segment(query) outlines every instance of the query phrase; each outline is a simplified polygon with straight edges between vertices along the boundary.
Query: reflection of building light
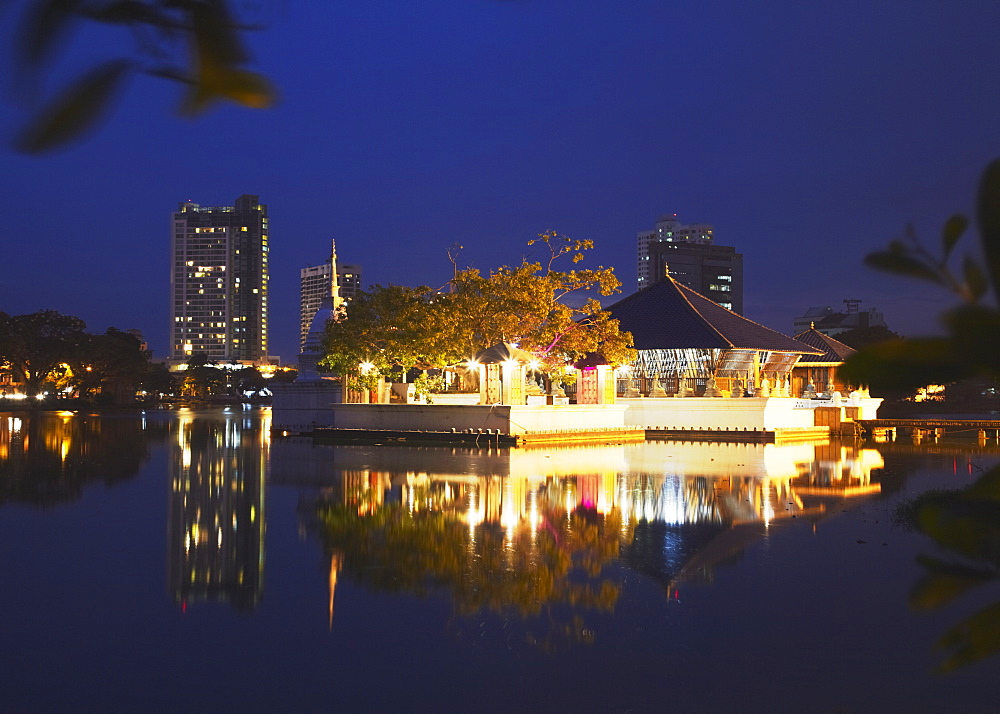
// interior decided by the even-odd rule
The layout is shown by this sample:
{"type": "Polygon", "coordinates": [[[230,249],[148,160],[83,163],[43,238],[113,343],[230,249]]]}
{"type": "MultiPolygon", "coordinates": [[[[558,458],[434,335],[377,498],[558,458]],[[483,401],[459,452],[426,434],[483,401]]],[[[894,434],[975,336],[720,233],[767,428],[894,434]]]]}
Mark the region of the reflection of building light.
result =
{"type": "Polygon", "coordinates": [[[529,494],[529,521],[531,529],[533,533],[537,531],[539,526],[540,520],[538,501],[538,490],[532,490],[529,494]]]}

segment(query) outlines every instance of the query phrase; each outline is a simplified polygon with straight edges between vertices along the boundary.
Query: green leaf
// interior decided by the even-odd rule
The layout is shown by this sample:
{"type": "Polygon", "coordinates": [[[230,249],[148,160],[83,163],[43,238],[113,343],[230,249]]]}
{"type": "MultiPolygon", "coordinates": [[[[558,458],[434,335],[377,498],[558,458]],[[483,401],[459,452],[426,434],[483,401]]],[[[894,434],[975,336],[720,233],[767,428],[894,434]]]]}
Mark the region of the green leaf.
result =
{"type": "Polygon", "coordinates": [[[964,280],[971,296],[974,301],[978,301],[984,296],[988,289],[989,285],[986,275],[982,267],[970,256],[966,256],[963,265],[964,280]]]}
{"type": "Polygon", "coordinates": [[[942,233],[943,258],[946,260],[966,229],[969,222],[964,215],[957,214],[950,217],[945,224],[942,233]]]}
{"type": "Polygon", "coordinates": [[[234,23],[230,17],[225,3],[218,0],[194,3],[190,8],[193,36],[195,41],[197,57],[203,72],[211,72],[226,68],[231,68],[246,61],[248,57],[242,45],[234,23]]]}
{"type": "Polygon", "coordinates": [[[37,65],[47,58],[67,30],[80,4],[79,0],[45,0],[32,3],[32,8],[26,11],[23,25],[19,33],[20,53],[24,61],[30,65],[37,65]]]}
{"type": "Polygon", "coordinates": [[[1000,160],[995,160],[987,166],[981,179],[977,203],[977,216],[983,249],[995,296],[1000,300],[1000,160]]]}
{"type": "Polygon", "coordinates": [[[968,591],[992,580],[993,576],[988,572],[920,555],[917,560],[929,571],[914,586],[910,594],[910,604],[912,608],[922,611],[931,610],[946,604],[968,591]]]}
{"type": "Polygon", "coordinates": [[[106,108],[131,65],[127,60],[118,60],[105,63],[82,77],[64,91],[15,141],[15,146],[18,150],[29,153],[39,153],[67,143],[78,137],[93,125],[106,108]]]}
{"type": "Polygon", "coordinates": [[[867,346],[849,357],[838,369],[838,375],[849,382],[887,391],[910,391],[927,385],[948,383],[972,375],[971,368],[954,349],[952,342],[945,338],[922,338],[902,340],[890,340],[867,346]]]}
{"type": "Polygon", "coordinates": [[[1000,375],[1000,351],[996,350],[1000,342],[1000,311],[981,305],[966,304],[947,312],[943,316],[943,321],[950,332],[955,352],[973,371],[993,375],[1000,375]]]}
{"type": "Polygon", "coordinates": [[[226,75],[225,82],[221,94],[227,98],[245,106],[253,108],[268,108],[274,103],[276,95],[274,88],[268,80],[260,74],[246,70],[233,70],[226,75]]]}
{"type": "Polygon", "coordinates": [[[98,22],[118,24],[142,23],[162,28],[174,28],[177,24],[175,20],[169,16],[160,12],[151,4],[137,0],[119,0],[102,6],[86,7],[82,10],[88,17],[98,22]]]}
{"type": "Polygon", "coordinates": [[[867,255],[864,260],[866,265],[881,271],[935,282],[941,284],[945,283],[937,271],[918,260],[890,246],[890,251],[880,251],[867,255]]]}
{"type": "Polygon", "coordinates": [[[960,667],[990,656],[1000,650],[1000,603],[996,603],[981,610],[952,628],[942,636],[936,644],[937,649],[952,650],[938,668],[943,672],[950,672],[960,667]]]}

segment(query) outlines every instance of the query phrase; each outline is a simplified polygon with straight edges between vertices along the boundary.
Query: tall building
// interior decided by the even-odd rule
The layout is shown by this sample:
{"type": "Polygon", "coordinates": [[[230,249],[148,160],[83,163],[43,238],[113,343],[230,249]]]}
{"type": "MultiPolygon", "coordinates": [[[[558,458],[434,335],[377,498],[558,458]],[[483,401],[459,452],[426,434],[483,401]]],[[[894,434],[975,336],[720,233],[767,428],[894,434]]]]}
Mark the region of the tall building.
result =
{"type": "Polygon", "coordinates": [[[682,225],[675,214],[660,217],[654,230],[637,233],[637,286],[640,290],[653,284],[669,274],[675,280],[740,315],[743,311],[743,256],[733,247],[713,244],[713,226],[705,224],[682,225]]]}
{"type": "Polygon", "coordinates": [[[189,201],[180,203],[172,218],[171,293],[171,361],[184,362],[194,353],[204,353],[213,361],[263,362],[268,357],[268,207],[259,203],[259,196],[244,194],[237,199],[234,206],[204,207],[189,201]]]}
{"type": "Polygon", "coordinates": [[[332,298],[332,309],[337,312],[346,303],[355,297],[360,289],[361,267],[357,265],[340,264],[337,259],[335,242],[331,242],[331,253],[328,261],[320,265],[307,267],[300,270],[300,352],[304,349],[313,319],[320,308],[324,298],[332,298]]]}

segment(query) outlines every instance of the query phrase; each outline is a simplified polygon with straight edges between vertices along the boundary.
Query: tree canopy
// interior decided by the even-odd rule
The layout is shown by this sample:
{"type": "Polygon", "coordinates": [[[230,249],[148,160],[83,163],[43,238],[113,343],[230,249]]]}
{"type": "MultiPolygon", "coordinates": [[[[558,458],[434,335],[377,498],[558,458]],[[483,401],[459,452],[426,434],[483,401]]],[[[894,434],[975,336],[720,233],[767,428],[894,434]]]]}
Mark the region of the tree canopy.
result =
{"type": "Polygon", "coordinates": [[[13,316],[0,312],[0,362],[9,365],[15,380],[23,384],[24,393],[31,397],[41,393],[46,382],[55,382],[59,388],[70,386],[79,390],[82,395],[94,395],[104,392],[117,400],[134,398],[136,390],[150,375],[149,355],[135,336],[112,327],[102,334],[88,334],[83,320],[50,309],[33,313],[13,316]]]}
{"type": "Polygon", "coordinates": [[[356,371],[362,363],[373,374],[385,374],[395,367],[441,367],[458,363],[499,342],[515,343],[538,358],[549,372],[560,371],[569,363],[591,352],[600,352],[614,365],[634,360],[631,335],[622,332],[594,295],[608,296],[619,291],[620,283],[610,268],[556,270],[555,264],[562,259],[578,264],[594,243],[547,232],[528,243],[544,245],[549,254],[543,263],[524,260],[516,266],[503,266],[484,275],[476,268],[459,269],[453,253],[454,276],[445,287],[436,290],[428,287],[376,286],[353,299],[347,306],[345,318],[329,322],[323,346],[325,354],[322,364],[343,375],[356,371]]]}

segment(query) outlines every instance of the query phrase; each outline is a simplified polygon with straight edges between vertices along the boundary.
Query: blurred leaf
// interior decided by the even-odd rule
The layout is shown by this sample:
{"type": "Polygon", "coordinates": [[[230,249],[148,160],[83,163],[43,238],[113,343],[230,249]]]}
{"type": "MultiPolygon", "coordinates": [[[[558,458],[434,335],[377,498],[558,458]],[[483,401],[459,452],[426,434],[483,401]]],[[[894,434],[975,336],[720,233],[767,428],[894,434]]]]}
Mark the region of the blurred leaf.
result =
{"type": "Polygon", "coordinates": [[[916,584],[910,592],[910,606],[917,610],[931,610],[948,603],[964,593],[993,579],[992,574],[976,569],[919,555],[918,560],[928,571],[916,584]]]}
{"type": "Polygon", "coordinates": [[[938,649],[954,651],[940,664],[939,669],[943,672],[950,672],[960,667],[982,659],[994,654],[1000,649],[1000,603],[996,603],[981,610],[952,628],[942,636],[936,644],[938,649]]]}
{"type": "Polygon", "coordinates": [[[248,57],[240,41],[235,24],[229,14],[225,3],[220,0],[208,0],[204,2],[195,3],[190,6],[190,12],[197,59],[203,71],[210,73],[233,67],[246,61],[248,57]]]}
{"type": "Polygon", "coordinates": [[[944,546],[968,558],[986,562],[995,567],[1000,563],[1000,503],[990,500],[956,497],[940,503],[926,505],[917,510],[917,520],[920,530],[944,546]]]}
{"type": "Polygon", "coordinates": [[[22,27],[19,33],[20,53],[24,61],[30,65],[37,65],[47,58],[67,29],[79,5],[79,0],[42,0],[32,3],[31,9],[26,10],[22,27]]]}
{"type": "Polygon", "coordinates": [[[995,160],[987,166],[980,183],[977,205],[977,215],[983,249],[995,296],[1000,300],[1000,160],[995,160]]]}
{"type": "Polygon", "coordinates": [[[931,384],[943,384],[970,376],[973,372],[963,357],[955,352],[952,342],[945,338],[922,338],[903,340],[890,340],[865,347],[849,357],[838,369],[838,375],[847,381],[889,391],[909,391],[931,384]]]}
{"type": "Polygon", "coordinates": [[[130,65],[127,60],[117,60],[103,64],[82,77],[64,91],[21,135],[14,144],[18,150],[30,153],[39,153],[67,143],[91,127],[108,104],[130,65]]]}
{"type": "Polygon", "coordinates": [[[101,22],[121,24],[140,23],[163,28],[175,27],[177,23],[173,18],[158,11],[152,4],[138,0],[118,0],[120,1],[94,7],[86,7],[82,10],[88,18],[101,22]]]}
{"type": "Polygon", "coordinates": [[[263,76],[248,70],[235,70],[227,74],[225,84],[223,88],[222,95],[245,106],[253,108],[269,108],[275,100],[275,91],[269,81],[263,76]]]}
{"type": "Polygon", "coordinates": [[[988,280],[985,273],[982,268],[971,256],[967,256],[964,261],[963,266],[964,280],[972,298],[977,301],[981,299],[986,293],[989,287],[988,280]]]}
{"type": "Polygon", "coordinates": [[[905,248],[895,248],[890,244],[890,251],[880,251],[867,255],[864,260],[866,265],[881,271],[927,280],[942,284],[945,283],[935,269],[928,266],[923,262],[904,253],[905,248]]]}
{"type": "Polygon", "coordinates": [[[1000,311],[980,305],[967,304],[949,311],[943,315],[943,322],[948,327],[953,344],[954,353],[964,360],[973,372],[995,375],[1000,374],[1000,331],[1000,311]]]}
{"type": "Polygon", "coordinates": [[[1000,501],[1000,466],[992,468],[981,476],[970,486],[962,493],[962,497],[968,499],[983,499],[987,500],[1000,501]]]}
{"type": "Polygon", "coordinates": [[[946,222],[943,229],[942,236],[943,255],[946,260],[968,226],[968,220],[962,214],[956,214],[949,218],[946,222]]]}

